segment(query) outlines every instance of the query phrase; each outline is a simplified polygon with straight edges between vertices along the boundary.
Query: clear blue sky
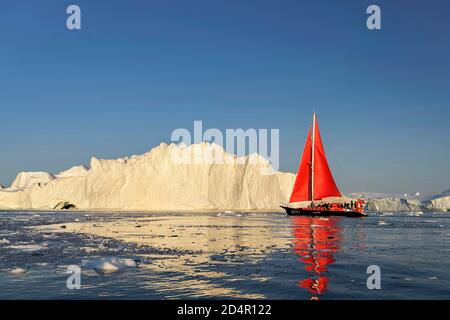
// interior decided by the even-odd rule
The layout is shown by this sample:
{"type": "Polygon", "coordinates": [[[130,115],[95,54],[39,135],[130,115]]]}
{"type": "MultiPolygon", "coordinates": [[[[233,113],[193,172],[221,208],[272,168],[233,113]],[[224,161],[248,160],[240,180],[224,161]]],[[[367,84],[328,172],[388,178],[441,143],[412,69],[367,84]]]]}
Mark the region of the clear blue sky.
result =
{"type": "Polygon", "coordinates": [[[116,0],[112,1],[92,0],[55,1],[18,0],[0,3],[0,91],[1,129],[0,184],[9,185],[18,171],[42,170],[56,172],[78,164],[88,164],[91,156],[110,158],[143,153],[163,141],[169,142],[172,130],[179,127],[192,128],[194,120],[203,120],[204,126],[218,128],[280,128],[281,170],[296,171],[312,110],[318,112],[326,150],[338,184],[345,191],[414,192],[434,193],[450,188],[450,1],[387,1],[183,0],[116,0]],[[65,28],[66,6],[77,3],[82,9],[82,31],[69,31],[65,28]],[[382,9],[382,31],[369,31],[366,27],[366,7],[377,3],[382,9]]]}

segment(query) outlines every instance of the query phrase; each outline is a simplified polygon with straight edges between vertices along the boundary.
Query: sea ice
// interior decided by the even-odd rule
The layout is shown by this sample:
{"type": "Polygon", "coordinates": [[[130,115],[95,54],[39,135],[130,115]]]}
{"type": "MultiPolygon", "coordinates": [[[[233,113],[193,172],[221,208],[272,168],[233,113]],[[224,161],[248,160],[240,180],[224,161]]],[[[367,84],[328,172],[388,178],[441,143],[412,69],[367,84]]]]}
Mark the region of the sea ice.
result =
{"type": "Polygon", "coordinates": [[[44,262],[40,263],[36,263],[36,265],[43,267],[49,266],[48,265],[48,263],[47,262],[44,262]]]}
{"type": "Polygon", "coordinates": [[[92,269],[100,273],[112,273],[126,268],[137,267],[137,264],[135,260],[126,258],[108,257],[110,258],[103,258],[95,260],[82,260],[82,267],[89,269],[92,269]]]}
{"type": "Polygon", "coordinates": [[[17,245],[13,245],[6,247],[10,249],[20,250],[26,252],[31,252],[43,250],[47,250],[49,248],[43,244],[44,245],[32,244],[15,244],[17,245]]]}
{"type": "Polygon", "coordinates": [[[88,254],[89,254],[99,251],[99,248],[89,247],[81,247],[83,248],[79,248],[81,249],[87,253],[88,254]]]}
{"type": "Polygon", "coordinates": [[[27,270],[19,267],[20,268],[13,268],[8,271],[11,274],[18,275],[23,274],[27,272],[27,270]]]}

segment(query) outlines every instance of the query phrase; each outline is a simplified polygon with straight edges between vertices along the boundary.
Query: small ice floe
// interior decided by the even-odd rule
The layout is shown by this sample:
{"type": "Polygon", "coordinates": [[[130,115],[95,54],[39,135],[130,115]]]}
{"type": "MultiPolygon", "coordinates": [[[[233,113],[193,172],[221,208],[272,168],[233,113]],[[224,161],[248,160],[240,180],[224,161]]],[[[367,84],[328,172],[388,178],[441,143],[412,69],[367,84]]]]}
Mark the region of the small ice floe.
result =
{"type": "Polygon", "coordinates": [[[94,253],[100,250],[98,249],[100,248],[90,247],[81,247],[83,248],[79,248],[84,251],[88,254],[94,253]]]}
{"type": "Polygon", "coordinates": [[[85,260],[82,261],[82,268],[92,269],[100,273],[113,273],[122,269],[129,268],[134,268],[138,266],[135,260],[125,258],[125,259],[114,257],[110,257],[108,258],[103,258],[89,261],[85,260]]]}
{"type": "Polygon", "coordinates": [[[41,263],[36,263],[37,266],[45,267],[49,265],[48,264],[47,262],[43,262],[41,263]]]}
{"type": "Polygon", "coordinates": [[[405,278],[402,279],[405,281],[411,281],[414,279],[410,278],[405,277],[405,278]]]}
{"type": "Polygon", "coordinates": [[[15,275],[20,275],[26,273],[27,271],[26,269],[18,267],[19,268],[13,268],[9,270],[8,269],[8,273],[15,275]]]}
{"type": "Polygon", "coordinates": [[[388,225],[390,224],[382,220],[380,220],[379,222],[378,220],[378,225],[388,225]]]}
{"type": "Polygon", "coordinates": [[[46,239],[54,239],[58,237],[53,233],[49,234],[43,234],[43,238],[46,239]]]}
{"type": "Polygon", "coordinates": [[[4,238],[2,239],[0,239],[0,244],[9,244],[10,242],[10,241],[4,238]]]}
{"type": "Polygon", "coordinates": [[[387,213],[383,213],[380,215],[385,216],[393,216],[394,214],[389,212],[387,213]]]}
{"type": "Polygon", "coordinates": [[[31,217],[15,217],[17,218],[12,218],[11,221],[18,222],[26,222],[30,221],[31,217]]]}
{"type": "Polygon", "coordinates": [[[80,222],[80,219],[77,218],[73,221],[76,222],[80,222]]]}
{"type": "Polygon", "coordinates": [[[224,211],[220,213],[216,216],[219,216],[219,215],[225,217],[237,217],[242,216],[242,214],[234,211],[225,210],[227,211],[224,211]]]}
{"type": "Polygon", "coordinates": [[[217,216],[218,217],[222,216],[222,213],[218,213],[217,216]]]}
{"type": "Polygon", "coordinates": [[[427,278],[430,280],[436,280],[439,278],[434,276],[432,277],[427,278]]]}
{"type": "Polygon", "coordinates": [[[40,245],[38,244],[21,244],[11,245],[5,248],[11,249],[18,250],[26,252],[31,252],[43,250],[47,250],[48,248],[46,243],[44,243],[40,245]]]}

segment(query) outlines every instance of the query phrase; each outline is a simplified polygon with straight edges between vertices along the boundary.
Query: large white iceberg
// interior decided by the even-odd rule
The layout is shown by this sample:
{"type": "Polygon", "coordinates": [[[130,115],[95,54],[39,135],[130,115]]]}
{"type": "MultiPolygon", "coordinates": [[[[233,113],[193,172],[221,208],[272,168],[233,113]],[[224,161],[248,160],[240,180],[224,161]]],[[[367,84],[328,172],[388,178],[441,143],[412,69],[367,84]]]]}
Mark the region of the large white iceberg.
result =
{"type": "Polygon", "coordinates": [[[271,171],[270,163],[263,157],[257,154],[241,157],[226,153],[222,147],[216,144],[203,143],[187,146],[163,143],[144,155],[108,160],[91,159],[90,168],[76,167],[56,175],[41,173],[21,173],[11,188],[0,191],[0,208],[9,209],[51,209],[60,207],[62,202],[70,204],[81,210],[265,210],[278,210],[280,203],[287,201],[293,186],[295,174],[277,172],[266,174],[271,171]]]}

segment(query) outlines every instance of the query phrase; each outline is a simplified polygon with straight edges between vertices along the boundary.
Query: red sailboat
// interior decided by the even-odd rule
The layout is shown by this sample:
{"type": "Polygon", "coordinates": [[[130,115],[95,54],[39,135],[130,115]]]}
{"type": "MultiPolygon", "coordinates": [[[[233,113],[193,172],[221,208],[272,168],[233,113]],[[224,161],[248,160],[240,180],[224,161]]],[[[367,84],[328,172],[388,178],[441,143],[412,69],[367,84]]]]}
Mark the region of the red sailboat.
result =
{"type": "Polygon", "coordinates": [[[293,190],[288,205],[280,206],[285,209],[288,215],[328,216],[332,215],[357,217],[364,216],[364,201],[361,199],[353,199],[342,196],[334,180],[327,161],[317,121],[317,117],[314,112],[312,123],[308,133],[293,190]]]}

